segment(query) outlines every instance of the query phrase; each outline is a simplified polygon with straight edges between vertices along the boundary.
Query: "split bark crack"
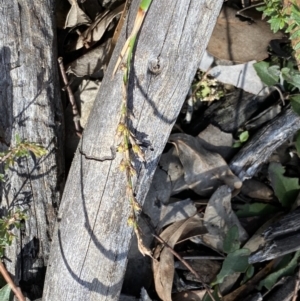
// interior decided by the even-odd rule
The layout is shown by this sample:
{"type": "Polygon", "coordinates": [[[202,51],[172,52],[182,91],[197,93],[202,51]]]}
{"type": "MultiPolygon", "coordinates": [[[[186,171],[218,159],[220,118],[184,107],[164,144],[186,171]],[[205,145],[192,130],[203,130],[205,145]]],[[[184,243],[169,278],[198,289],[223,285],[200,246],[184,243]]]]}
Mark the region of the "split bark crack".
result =
{"type": "Polygon", "coordinates": [[[80,154],[84,156],[86,159],[91,160],[99,161],[101,162],[106,161],[110,161],[115,159],[116,157],[116,150],[115,146],[110,146],[111,154],[113,155],[109,156],[97,157],[91,155],[87,155],[85,152],[84,153],[80,147],[79,150],[80,154]]]}

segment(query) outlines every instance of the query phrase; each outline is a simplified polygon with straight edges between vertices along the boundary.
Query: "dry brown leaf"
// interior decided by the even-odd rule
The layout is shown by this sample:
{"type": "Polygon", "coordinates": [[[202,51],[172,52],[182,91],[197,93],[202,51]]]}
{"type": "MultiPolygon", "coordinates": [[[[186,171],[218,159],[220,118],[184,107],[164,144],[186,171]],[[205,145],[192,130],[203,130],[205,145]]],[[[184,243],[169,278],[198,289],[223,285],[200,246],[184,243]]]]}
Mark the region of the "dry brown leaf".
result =
{"type": "Polygon", "coordinates": [[[214,153],[219,153],[225,160],[231,156],[232,155],[233,147],[232,149],[233,142],[233,138],[231,133],[226,133],[222,131],[217,127],[210,124],[209,126],[198,135],[198,140],[199,139],[203,147],[209,151],[216,152],[214,153]]]}
{"type": "MultiPolygon", "coordinates": [[[[156,291],[159,297],[164,301],[172,301],[171,295],[174,273],[174,260],[173,255],[168,248],[158,245],[154,252],[153,269],[155,285],[156,291]]],[[[167,228],[162,232],[160,236],[169,246],[173,248],[177,241],[188,231],[197,223],[202,223],[200,216],[196,215],[183,221],[176,222],[167,228]]],[[[205,229],[202,230],[205,231],[205,229]]]]}
{"type": "MultiPolygon", "coordinates": [[[[208,284],[209,284],[214,280],[221,268],[222,264],[222,262],[218,261],[214,261],[206,259],[191,259],[193,260],[188,260],[188,262],[191,266],[198,274],[201,278],[201,282],[208,284]]],[[[180,262],[177,262],[178,266],[176,266],[177,269],[181,269],[185,271],[184,274],[187,280],[198,282],[200,282],[200,280],[192,273],[180,262]]]]}
{"type": "Polygon", "coordinates": [[[78,39],[75,46],[75,50],[79,49],[85,46],[87,48],[91,47],[92,46],[101,39],[109,25],[115,17],[121,14],[124,8],[124,4],[122,4],[112,11],[111,10],[107,10],[102,14],[98,16],[97,17],[94,22],[90,25],[88,29],[81,34],[78,39]]]}
{"type": "Polygon", "coordinates": [[[246,180],[243,182],[243,186],[241,190],[241,193],[251,198],[259,199],[264,200],[272,200],[273,198],[273,190],[270,188],[265,184],[257,180],[253,179],[248,179],[250,180],[246,180]]]}
{"type": "MultiPolygon", "coordinates": [[[[95,101],[98,91],[100,87],[100,82],[98,81],[94,81],[89,79],[85,79],[79,84],[78,88],[74,94],[76,101],[80,111],[80,124],[84,129],[86,125],[91,111],[95,101]]],[[[72,117],[72,112],[68,112],[72,117]]],[[[72,125],[68,127],[72,128],[72,125]]]]}
{"type": "Polygon", "coordinates": [[[102,69],[106,67],[105,66],[107,62],[107,56],[109,52],[111,39],[108,39],[106,42],[88,52],[77,59],[71,63],[67,66],[67,73],[72,73],[76,75],[78,77],[82,77],[86,75],[93,75],[98,72],[102,69]]]}
{"type": "Polygon", "coordinates": [[[168,176],[168,180],[171,184],[171,195],[177,194],[178,193],[186,189],[188,189],[188,187],[184,179],[184,170],[179,158],[178,157],[177,152],[175,147],[172,147],[167,153],[163,154],[160,160],[159,164],[163,170],[167,171],[168,176]]]}
{"type": "Polygon", "coordinates": [[[242,182],[233,174],[224,160],[219,154],[207,151],[203,147],[198,139],[189,135],[183,134],[175,134],[170,136],[170,140],[175,146],[177,150],[178,156],[184,168],[184,177],[185,181],[190,188],[198,194],[204,196],[210,196],[220,185],[225,184],[229,186],[233,190],[241,188],[242,182]]]}
{"type": "MultiPolygon", "coordinates": [[[[170,204],[166,206],[162,206],[159,219],[159,223],[157,225],[157,231],[170,224],[181,220],[185,220],[188,217],[194,216],[197,212],[194,202],[189,199],[185,200],[180,200],[174,203],[170,204]]],[[[147,213],[148,216],[150,216],[152,221],[153,221],[152,216],[147,213]]],[[[154,225],[156,226],[155,222],[154,225]]]]}
{"type": "Polygon", "coordinates": [[[244,242],[248,239],[248,234],[241,225],[237,217],[231,207],[231,194],[230,190],[228,186],[224,185],[217,189],[210,199],[205,211],[204,218],[204,224],[209,233],[202,236],[203,241],[208,245],[222,252],[223,252],[223,243],[226,235],[230,228],[235,225],[239,228],[239,238],[240,242],[244,242]]]}
{"type": "Polygon", "coordinates": [[[69,0],[71,7],[67,16],[65,24],[65,28],[71,27],[75,27],[76,25],[83,24],[87,24],[91,23],[91,21],[89,17],[81,10],[77,2],[77,0],[69,0]]]}
{"type": "Polygon", "coordinates": [[[275,34],[270,30],[270,25],[264,21],[257,19],[251,24],[248,22],[242,22],[239,18],[235,17],[237,11],[229,7],[224,6],[217,20],[217,22],[207,48],[208,52],[217,58],[241,63],[255,60],[259,61],[268,57],[267,47],[270,41],[274,39],[279,39],[283,36],[280,32],[275,34]]]}

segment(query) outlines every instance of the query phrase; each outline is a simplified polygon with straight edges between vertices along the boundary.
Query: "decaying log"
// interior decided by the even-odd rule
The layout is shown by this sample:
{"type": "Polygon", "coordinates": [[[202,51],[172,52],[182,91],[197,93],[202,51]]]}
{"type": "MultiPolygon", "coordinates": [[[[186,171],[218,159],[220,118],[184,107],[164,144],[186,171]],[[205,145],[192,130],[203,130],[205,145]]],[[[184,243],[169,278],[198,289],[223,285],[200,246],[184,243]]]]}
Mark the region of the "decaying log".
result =
{"type": "MultiPolygon", "coordinates": [[[[131,32],[132,25],[140,0],[134,0],[128,15],[130,21],[125,24],[110,63],[81,141],[70,170],[59,213],[59,220],[54,237],[49,265],[47,271],[43,300],[77,301],[86,300],[117,300],[121,289],[133,229],[126,224],[130,212],[128,202],[125,197],[126,182],[125,175],[118,169],[123,154],[115,154],[114,149],[116,145],[115,133],[119,121],[122,98],[122,72],[118,72],[112,80],[112,72],[121,49],[124,44],[126,35],[131,32]]],[[[207,0],[153,0],[138,38],[130,79],[129,88],[130,107],[132,112],[132,126],[138,139],[143,142],[146,158],[145,164],[134,161],[137,170],[137,185],[135,191],[138,201],[143,204],[155,169],[172,127],[178,115],[214,26],[218,14],[223,1],[207,0]]]]}
{"type": "Polygon", "coordinates": [[[7,208],[12,209],[17,207],[28,210],[27,214],[29,218],[25,223],[21,231],[15,231],[16,239],[11,247],[7,248],[6,255],[4,262],[15,281],[32,300],[41,297],[46,267],[50,251],[51,238],[61,195],[63,181],[62,114],[55,48],[53,5],[53,0],[38,1],[12,0],[0,0],[0,7],[0,148],[2,152],[10,146],[14,146],[16,142],[15,135],[19,135],[21,139],[26,139],[30,142],[38,143],[46,148],[48,152],[46,156],[40,159],[32,157],[20,161],[8,170],[6,182],[1,187],[1,202],[2,214],[7,212],[7,208]]]}
{"type": "MultiPolygon", "coordinates": [[[[281,284],[272,289],[272,290],[269,294],[268,293],[264,299],[264,300],[269,301],[288,301],[292,300],[294,293],[297,280],[298,280],[296,274],[295,276],[291,276],[281,279],[281,284]]],[[[297,292],[296,290],[296,294],[299,289],[299,285],[297,292]]]]}
{"type": "Polygon", "coordinates": [[[203,130],[210,124],[212,124],[216,126],[225,132],[229,132],[234,133],[248,121],[255,113],[259,111],[266,101],[266,98],[261,96],[256,96],[250,93],[244,91],[240,89],[236,89],[235,91],[226,95],[222,101],[213,102],[204,112],[203,115],[198,118],[195,118],[191,125],[191,135],[197,135],[203,130]]]}
{"type": "Polygon", "coordinates": [[[242,180],[248,179],[253,177],[260,167],[262,163],[266,162],[273,152],[289,138],[293,136],[300,128],[300,116],[292,111],[292,109],[286,109],[271,122],[258,131],[245,145],[232,160],[230,164],[231,170],[242,180]]]}
{"type": "Polygon", "coordinates": [[[256,252],[252,254],[249,258],[249,262],[252,263],[260,262],[273,259],[291,253],[295,251],[300,250],[300,221],[300,208],[297,209],[289,213],[283,217],[277,222],[273,224],[268,228],[262,234],[264,241],[264,245],[256,252]]]}

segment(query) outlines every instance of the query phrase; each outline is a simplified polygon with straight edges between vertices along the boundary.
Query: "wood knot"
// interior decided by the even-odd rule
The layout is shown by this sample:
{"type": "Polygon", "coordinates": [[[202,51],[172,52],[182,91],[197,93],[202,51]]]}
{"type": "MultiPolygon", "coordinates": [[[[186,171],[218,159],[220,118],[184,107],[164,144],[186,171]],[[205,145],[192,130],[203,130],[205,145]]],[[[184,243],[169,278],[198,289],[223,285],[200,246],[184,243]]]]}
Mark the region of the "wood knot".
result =
{"type": "Polygon", "coordinates": [[[155,58],[150,59],[148,66],[149,71],[154,74],[157,75],[161,73],[162,69],[163,69],[165,64],[163,59],[159,57],[155,58]]]}

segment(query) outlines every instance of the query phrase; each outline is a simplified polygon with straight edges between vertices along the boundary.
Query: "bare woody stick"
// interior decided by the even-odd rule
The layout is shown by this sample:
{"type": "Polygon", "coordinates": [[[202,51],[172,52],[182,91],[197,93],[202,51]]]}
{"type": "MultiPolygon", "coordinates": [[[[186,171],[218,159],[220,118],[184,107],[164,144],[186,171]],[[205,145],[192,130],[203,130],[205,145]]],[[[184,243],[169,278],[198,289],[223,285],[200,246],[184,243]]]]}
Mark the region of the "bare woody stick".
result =
{"type": "Polygon", "coordinates": [[[212,300],[215,301],[215,300],[210,290],[209,286],[204,283],[203,282],[198,273],[192,268],[188,262],[184,259],[170,246],[169,246],[167,242],[166,242],[160,237],[154,234],[152,235],[161,243],[170,250],[171,253],[176,257],[187,267],[190,272],[194,274],[196,278],[200,280],[201,283],[204,287],[206,291],[212,300]]]}
{"type": "Polygon", "coordinates": [[[22,293],[21,289],[17,287],[8,273],[2,261],[0,259],[0,272],[3,276],[3,277],[10,287],[11,289],[19,300],[20,301],[27,301],[22,293]]]}
{"type": "Polygon", "coordinates": [[[65,87],[63,88],[66,90],[71,104],[73,117],[74,124],[75,126],[76,133],[80,138],[82,135],[82,129],[80,123],[80,116],[75,99],[74,95],[70,87],[69,83],[65,70],[63,63],[63,58],[59,56],[58,61],[60,70],[65,87]]]}

